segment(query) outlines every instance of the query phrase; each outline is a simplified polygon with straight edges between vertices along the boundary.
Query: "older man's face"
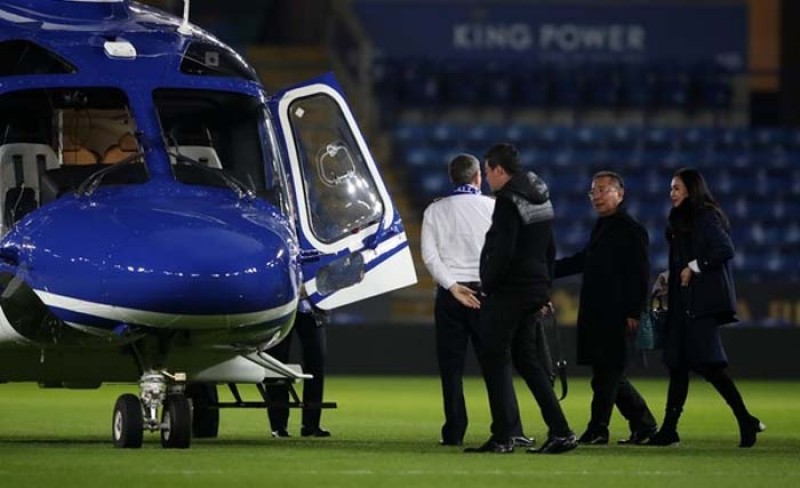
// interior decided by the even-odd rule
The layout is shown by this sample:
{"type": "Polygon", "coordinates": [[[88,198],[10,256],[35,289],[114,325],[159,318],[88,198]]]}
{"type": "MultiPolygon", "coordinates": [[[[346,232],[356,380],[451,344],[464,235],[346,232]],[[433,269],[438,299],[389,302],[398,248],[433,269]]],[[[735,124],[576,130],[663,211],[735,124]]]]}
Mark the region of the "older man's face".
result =
{"type": "Polygon", "coordinates": [[[618,184],[614,178],[604,177],[595,178],[592,182],[591,190],[589,192],[589,196],[593,207],[599,216],[606,216],[614,214],[623,199],[624,191],[618,184]]]}

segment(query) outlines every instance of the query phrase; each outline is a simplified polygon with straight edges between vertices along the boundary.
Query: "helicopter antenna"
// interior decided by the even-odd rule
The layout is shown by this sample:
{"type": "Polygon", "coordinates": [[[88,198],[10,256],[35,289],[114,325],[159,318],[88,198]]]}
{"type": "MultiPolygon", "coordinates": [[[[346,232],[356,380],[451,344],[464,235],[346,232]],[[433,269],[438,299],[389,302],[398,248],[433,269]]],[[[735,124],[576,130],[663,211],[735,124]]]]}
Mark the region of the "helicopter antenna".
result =
{"type": "Polygon", "coordinates": [[[178,32],[185,35],[189,35],[192,31],[189,22],[190,0],[184,0],[184,5],[183,20],[181,24],[178,28],[178,32]]]}

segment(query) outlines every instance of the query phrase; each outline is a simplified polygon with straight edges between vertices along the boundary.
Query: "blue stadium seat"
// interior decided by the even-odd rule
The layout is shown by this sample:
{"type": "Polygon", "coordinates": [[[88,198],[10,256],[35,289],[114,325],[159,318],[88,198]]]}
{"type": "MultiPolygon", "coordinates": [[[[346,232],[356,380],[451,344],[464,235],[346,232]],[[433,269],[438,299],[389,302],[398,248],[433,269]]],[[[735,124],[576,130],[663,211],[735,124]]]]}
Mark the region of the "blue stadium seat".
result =
{"type": "Polygon", "coordinates": [[[514,92],[515,88],[512,73],[514,72],[514,68],[503,62],[490,62],[486,67],[483,73],[478,74],[483,78],[484,82],[482,98],[481,103],[496,107],[506,107],[510,105],[514,98],[514,92]]]}
{"type": "Polygon", "coordinates": [[[438,68],[443,72],[441,88],[441,93],[444,99],[452,105],[476,105],[485,103],[484,92],[484,82],[485,78],[479,70],[479,65],[473,62],[462,60],[452,60],[444,63],[444,66],[438,68]]]}
{"type": "Polygon", "coordinates": [[[786,132],[783,128],[763,127],[759,127],[751,130],[751,134],[749,138],[753,149],[758,150],[769,150],[778,151],[783,150],[786,144],[786,132]]]}
{"type": "Polygon", "coordinates": [[[527,169],[532,170],[538,173],[543,168],[551,167],[556,157],[556,152],[545,149],[538,149],[532,146],[523,146],[525,147],[518,148],[522,165],[527,169]]]}
{"type": "Polygon", "coordinates": [[[621,91],[621,104],[626,107],[646,111],[652,109],[656,101],[656,86],[654,73],[649,67],[636,64],[623,67],[620,71],[621,91]]]}
{"type": "Polygon", "coordinates": [[[611,129],[610,133],[606,134],[606,143],[610,150],[633,151],[641,146],[643,129],[641,127],[625,126],[617,126],[611,129]]]}
{"type": "Polygon", "coordinates": [[[705,63],[700,67],[695,69],[692,73],[692,81],[695,86],[698,107],[714,110],[726,110],[731,108],[733,93],[733,83],[729,72],[716,65],[705,63]]]}
{"type": "Polygon", "coordinates": [[[466,129],[466,148],[480,159],[490,146],[499,142],[506,142],[506,131],[504,126],[492,123],[475,123],[466,129]]]}
{"type": "Polygon", "coordinates": [[[392,132],[393,140],[395,144],[404,145],[421,146],[427,144],[431,131],[429,126],[425,124],[415,123],[401,123],[396,126],[392,132]]]}
{"type": "Polygon", "coordinates": [[[422,60],[412,59],[401,62],[399,72],[401,99],[404,104],[413,107],[423,107],[428,108],[436,106],[440,100],[440,81],[437,67],[429,62],[422,60]]]}
{"type": "Polygon", "coordinates": [[[553,81],[551,88],[551,103],[554,107],[561,108],[582,108],[586,102],[586,75],[584,71],[581,67],[562,67],[560,66],[551,68],[551,74],[553,81]]]}
{"type": "Polygon", "coordinates": [[[679,145],[682,150],[693,152],[706,152],[713,150],[715,137],[714,129],[710,127],[687,127],[679,136],[679,145]]]}
{"type": "Polygon", "coordinates": [[[685,109],[690,108],[691,97],[690,88],[690,76],[683,67],[678,65],[669,64],[655,68],[657,75],[657,102],[658,106],[665,108],[685,109]]]}
{"type": "Polygon", "coordinates": [[[439,148],[450,149],[454,147],[462,145],[462,141],[467,138],[467,131],[465,127],[460,125],[448,122],[440,122],[430,127],[430,132],[429,139],[432,144],[439,148]]]}
{"type": "Polygon", "coordinates": [[[583,220],[575,221],[570,221],[563,218],[559,218],[559,211],[556,207],[556,227],[554,233],[556,241],[556,246],[559,252],[560,257],[568,256],[581,250],[587,243],[591,228],[591,224],[586,224],[583,220]]]}
{"type": "Polygon", "coordinates": [[[587,99],[587,105],[591,107],[606,108],[612,109],[620,106],[622,102],[622,81],[619,71],[614,65],[605,63],[603,64],[594,64],[590,65],[585,68],[588,72],[586,93],[587,99]]]}
{"type": "Polygon", "coordinates": [[[532,125],[524,123],[512,123],[506,127],[504,134],[504,138],[509,142],[515,145],[518,149],[527,146],[535,146],[536,140],[536,130],[532,125]]]}
{"type": "Polygon", "coordinates": [[[552,150],[560,150],[568,148],[571,144],[572,134],[574,130],[573,128],[561,126],[538,126],[533,128],[532,132],[534,139],[534,143],[537,148],[552,150]]]}
{"type": "Polygon", "coordinates": [[[370,69],[373,89],[378,97],[383,101],[392,101],[396,103],[400,97],[400,76],[401,70],[398,60],[380,57],[373,60],[370,69]]]}
{"type": "Polygon", "coordinates": [[[532,64],[517,68],[513,72],[515,75],[512,81],[512,96],[513,103],[518,104],[522,106],[543,107],[550,105],[551,101],[551,81],[549,71],[544,67],[537,64],[532,64]]]}
{"type": "Polygon", "coordinates": [[[608,136],[607,131],[602,127],[583,126],[575,129],[572,131],[571,146],[577,149],[592,150],[604,149],[606,146],[606,141],[608,136]]]}
{"type": "Polygon", "coordinates": [[[671,150],[679,146],[679,133],[671,129],[663,127],[647,127],[641,135],[644,149],[649,150],[671,150]]]}
{"type": "Polygon", "coordinates": [[[426,168],[438,165],[442,162],[442,151],[428,146],[405,146],[398,151],[401,158],[400,162],[410,168],[426,168]]]}

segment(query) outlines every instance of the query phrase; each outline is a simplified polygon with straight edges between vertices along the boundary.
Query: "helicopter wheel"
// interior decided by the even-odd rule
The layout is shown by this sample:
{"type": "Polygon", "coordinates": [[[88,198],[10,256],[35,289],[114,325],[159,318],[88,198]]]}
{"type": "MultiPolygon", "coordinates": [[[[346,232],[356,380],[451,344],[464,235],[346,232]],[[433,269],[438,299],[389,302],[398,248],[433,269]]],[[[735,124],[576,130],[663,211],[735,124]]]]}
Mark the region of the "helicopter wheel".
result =
{"type": "Polygon", "coordinates": [[[218,400],[217,386],[215,384],[195,383],[186,385],[185,395],[191,400],[192,406],[192,436],[195,438],[216,438],[218,434],[220,415],[219,409],[209,407],[216,404],[218,400]]]}
{"type": "Polygon", "coordinates": [[[112,420],[112,435],[115,448],[141,448],[143,440],[143,417],[142,404],[138,397],[132,394],[123,394],[118,398],[114,408],[112,420]]]}
{"type": "Polygon", "coordinates": [[[190,447],[192,426],[191,409],[188,399],[182,394],[168,395],[163,407],[161,430],[161,443],[163,448],[170,448],[185,449],[190,447]]]}

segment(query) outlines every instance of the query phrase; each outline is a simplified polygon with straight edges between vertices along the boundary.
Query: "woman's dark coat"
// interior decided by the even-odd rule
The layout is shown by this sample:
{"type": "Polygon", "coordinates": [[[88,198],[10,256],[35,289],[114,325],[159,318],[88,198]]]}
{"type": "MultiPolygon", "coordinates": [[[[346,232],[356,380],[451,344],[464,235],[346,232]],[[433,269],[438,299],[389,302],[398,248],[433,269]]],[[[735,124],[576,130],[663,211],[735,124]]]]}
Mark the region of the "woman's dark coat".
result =
{"type": "Polygon", "coordinates": [[[579,364],[624,367],[628,359],[626,331],[627,318],[639,319],[646,305],[648,294],[649,269],[648,250],[649,241],[646,229],[619,207],[616,213],[598,219],[592,230],[589,241],[585,248],[576,254],[556,261],[555,276],[560,277],[583,273],[577,324],[577,360],[579,364]]]}
{"type": "Polygon", "coordinates": [[[736,321],[736,298],[730,263],[734,255],[734,247],[722,217],[713,207],[708,206],[692,212],[685,203],[672,211],[667,231],[667,239],[670,246],[669,290],[667,324],[664,348],[664,360],[668,367],[690,367],[708,363],[727,364],[727,358],[720,339],[718,326],[736,321]],[[694,273],[687,288],[680,286],[680,273],[692,260],[696,260],[701,273],[694,273]]]}

